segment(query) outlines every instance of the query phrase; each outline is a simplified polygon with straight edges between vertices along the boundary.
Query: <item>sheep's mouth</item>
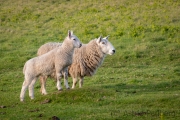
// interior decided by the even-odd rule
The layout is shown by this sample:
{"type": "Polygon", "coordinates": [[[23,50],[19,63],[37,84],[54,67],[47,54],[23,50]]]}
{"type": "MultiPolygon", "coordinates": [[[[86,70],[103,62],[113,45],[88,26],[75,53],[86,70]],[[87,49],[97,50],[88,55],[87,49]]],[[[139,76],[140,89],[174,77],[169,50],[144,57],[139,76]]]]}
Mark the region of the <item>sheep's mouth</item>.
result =
{"type": "Polygon", "coordinates": [[[109,53],[109,55],[113,55],[115,53],[109,53]]]}
{"type": "Polygon", "coordinates": [[[110,52],[109,55],[111,55],[115,54],[115,50],[114,50],[110,52]]]}
{"type": "Polygon", "coordinates": [[[81,43],[79,46],[79,49],[82,45],[81,43]]]}

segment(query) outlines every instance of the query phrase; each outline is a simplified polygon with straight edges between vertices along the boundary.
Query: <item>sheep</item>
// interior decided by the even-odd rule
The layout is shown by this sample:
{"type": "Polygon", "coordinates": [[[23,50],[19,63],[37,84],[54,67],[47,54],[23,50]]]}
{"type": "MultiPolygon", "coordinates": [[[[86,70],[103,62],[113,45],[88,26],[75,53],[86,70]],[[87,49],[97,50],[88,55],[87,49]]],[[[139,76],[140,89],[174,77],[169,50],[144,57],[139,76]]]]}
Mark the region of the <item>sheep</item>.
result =
{"type": "MultiPolygon", "coordinates": [[[[90,76],[94,75],[96,71],[100,66],[103,62],[104,59],[107,54],[112,55],[115,53],[115,49],[112,44],[108,41],[108,36],[104,38],[102,38],[101,36],[97,39],[92,40],[87,44],[83,44],[81,48],[75,48],[74,54],[73,57],[73,63],[68,67],[68,71],[70,75],[73,79],[73,83],[72,88],[75,88],[76,83],[78,78],[80,79],[79,83],[79,87],[81,88],[83,84],[83,80],[85,76],[90,76]]],[[[61,45],[61,43],[47,43],[43,45],[38,49],[38,55],[41,55],[45,53],[54,48],[62,46],[61,45]]],[[[47,77],[43,78],[40,79],[41,85],[41,89],[45,89],[45,85],[47,77]]],[[[53,78],[53,75],[52,76],[53,78]]]]}
{"type": "MultiPolygon", "coordinates": [[[[79,39],[74,35],[72,31],[68,31],[68,35],[63,42],[61,46],[54,49],[47,53],[37,57],[31,59],[26,62],[23,69],[24,77],[25,78],[23,83],[20,95],[20,101],[24,101],[24,97],[27,87],[29,87],[29,95],[31,99],[34,99],[34,85],[38,77],[44,75],[42,76],[46,76],[50,75],[55,72],[57,80],[57,86],[58,90],[62,90],[60,81],[62,76],[62,73],[67,70],[67,67],[72,64],[72,60],[75,47],[76,48],[78,48],[82,46],[82,45],[79,39]]],[[[66,87],[70,87],[68,85],[68,82],[66,82],[66,87]]]]}

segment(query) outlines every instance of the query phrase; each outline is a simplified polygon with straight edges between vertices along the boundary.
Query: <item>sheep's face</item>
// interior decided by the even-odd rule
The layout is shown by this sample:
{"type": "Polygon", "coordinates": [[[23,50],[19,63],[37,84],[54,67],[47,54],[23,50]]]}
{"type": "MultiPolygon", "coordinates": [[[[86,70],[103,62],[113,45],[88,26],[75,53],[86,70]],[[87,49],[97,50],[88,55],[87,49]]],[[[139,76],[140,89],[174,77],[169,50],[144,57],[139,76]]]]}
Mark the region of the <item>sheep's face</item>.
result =
{"type": "Polygon", "coordinates": [[[108,41],[108,36],[104,38],[100,37],[98,38],[96,42],[97,42],[98,45],[101,49],[104,54],[114,55],[113,54],[115,53],[115,49],[113,45],[108,41]]]}
{"type": "Polygon", "coordinates": [[[76,48],[80,48],[82,45],[82,44],[78,38],[77,36],[73,35],[73,32],[72,31],[68,31],[68,35],[70,43],[71,42],[73,42],[73,46],[76,48]]]}

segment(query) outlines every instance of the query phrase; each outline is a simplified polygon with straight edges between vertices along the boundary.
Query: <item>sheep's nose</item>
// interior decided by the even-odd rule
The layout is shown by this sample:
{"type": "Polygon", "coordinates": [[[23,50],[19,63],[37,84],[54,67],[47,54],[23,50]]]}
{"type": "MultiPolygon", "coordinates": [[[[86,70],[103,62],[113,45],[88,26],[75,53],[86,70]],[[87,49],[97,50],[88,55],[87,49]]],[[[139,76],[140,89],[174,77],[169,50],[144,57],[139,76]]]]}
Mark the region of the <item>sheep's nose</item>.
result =
{"type": "Polygon", "coordinates": [[[115,50],[111,50],[113,51],[114,54],[115,52],[115,50]]]}
{"type": "Polygon", "coordinates": [[[79,46],[79,49],[82,45],[81,43],[79,46]]]}

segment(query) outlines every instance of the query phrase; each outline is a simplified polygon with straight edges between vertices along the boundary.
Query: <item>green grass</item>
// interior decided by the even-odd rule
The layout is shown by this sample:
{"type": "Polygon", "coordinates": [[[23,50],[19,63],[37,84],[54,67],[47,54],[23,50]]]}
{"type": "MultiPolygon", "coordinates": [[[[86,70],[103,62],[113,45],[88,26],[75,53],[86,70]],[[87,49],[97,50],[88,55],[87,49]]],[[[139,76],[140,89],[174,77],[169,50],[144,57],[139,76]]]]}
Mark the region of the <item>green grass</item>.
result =
{"type": "MultiPolygon", "coordinates": [[[[123,0],[87,0],[83,1],[71,0],[28,0],[24,1],[20,0],[1,0],[0,3],[0,95],[0,119],[4,120],[35,119],[48,119],[56,116],[63,120],[68,119],[78,120],[81,119],[96,119],[145,120],[157,119],[164,120],[178,120],[180,117],[180,36],[180,1],[178,0],[123,0]],[[92,39],[99,37],[101,35],[105,36],[110,35],[109,39],[116,49],[116,53],[112,56],[107,55],[106,59],[102,65],[98,70],[95,76],[91,77],[85,77],[83,89],[77,87],[73,90],[65,90],[58,93],[54,80],[49,79],[47,83],[47,89],[48,95],[44,96],[39,93],[40,85],[38,80],[35,86],[35,99],[31,101],[26,91],[25,103],[20,103],[19,96],[24,77],[22,71],[25,62],[29,59],[36,56],[36,52],[41,45],[49,41],[61,42],[66,37],[68,29],[73,31],[83,43],[87,43],[92,39]],[[46,100],[47,103],[43,104],[46,100]]],[[[72,79],[69,77],[69,84],[72,85],[72,79]]]]}

